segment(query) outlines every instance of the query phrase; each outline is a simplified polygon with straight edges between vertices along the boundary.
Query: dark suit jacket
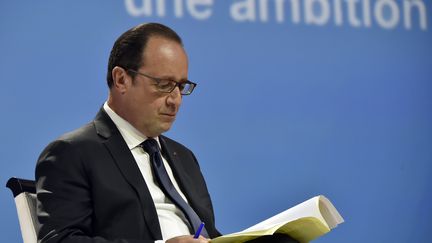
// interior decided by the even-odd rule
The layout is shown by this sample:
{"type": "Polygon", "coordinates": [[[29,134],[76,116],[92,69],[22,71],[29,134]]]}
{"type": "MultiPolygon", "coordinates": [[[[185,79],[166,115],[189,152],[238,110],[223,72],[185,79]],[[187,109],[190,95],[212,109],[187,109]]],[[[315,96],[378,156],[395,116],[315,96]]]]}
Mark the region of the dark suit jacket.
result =
{"type": "MultiPolygon", "coordinates": [[[[41,242],[121,242],[126,243],[139,242],[146,243],[162,239],[160,227],[155,207],[147,186],[131,153],[120,133],[105,111],[101,108],[94,121],[70,133],[64,135],[46,147],[40,156],[36,168],[36,173],[38,208],[38,218],[41,225],[38,236],[41,242]]],[[[210,237],[214,238],[221,234],[216,230],[212,203],[205,182],[194,154],[184,146],[164,136],[159,136],[163,155],[169,163],[177,181],[192,207],[204,222],[210,237]]]]}

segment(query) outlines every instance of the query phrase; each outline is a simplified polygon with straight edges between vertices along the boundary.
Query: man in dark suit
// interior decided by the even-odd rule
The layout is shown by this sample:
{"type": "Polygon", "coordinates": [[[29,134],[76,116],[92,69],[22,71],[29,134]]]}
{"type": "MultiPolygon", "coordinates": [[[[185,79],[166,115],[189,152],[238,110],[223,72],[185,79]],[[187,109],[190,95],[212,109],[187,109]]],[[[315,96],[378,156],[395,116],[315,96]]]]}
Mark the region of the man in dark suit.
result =
{"type": "Polygon", "coordinates": [[[170,129],[174,121],[182,100],[182,96],[192,92],[196,84],[188,80],[188,60],[180,38],[174,31],[160,24],[151,23],[140,25],[129,30],[119,37],[115,43],[110,55],[107,76],[109,91],[109,97],[93,121],[78,129],[62,136],[47,146],[40,156],[36,168],[38,211],[38,219],[41,226],[37,238],[42,242],[110,242],[135,243],[165,242],[169,243],[182,242],[208,242],[208,238],[213,238],[220,235],[216,228],[212,204],[205,182],[194,154],[188,148],[160,134],[170,129]],[[205,222],[205,227],[201,236],[196,239],[192,236],[197,229],[197,222],[205,222]]]}

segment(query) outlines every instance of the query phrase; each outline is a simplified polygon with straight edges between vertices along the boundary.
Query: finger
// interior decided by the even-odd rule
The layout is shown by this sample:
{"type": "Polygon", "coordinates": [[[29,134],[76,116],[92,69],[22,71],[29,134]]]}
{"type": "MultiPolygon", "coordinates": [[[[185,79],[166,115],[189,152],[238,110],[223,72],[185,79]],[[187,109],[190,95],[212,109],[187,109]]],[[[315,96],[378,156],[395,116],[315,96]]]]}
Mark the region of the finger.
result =
{"type": "Polygon", "coordinates": [[[200,242],[205,243],[209,242],[209,239],[206,238],[201,235],[200,235],[198,239],[199,241],[200,242]]]}

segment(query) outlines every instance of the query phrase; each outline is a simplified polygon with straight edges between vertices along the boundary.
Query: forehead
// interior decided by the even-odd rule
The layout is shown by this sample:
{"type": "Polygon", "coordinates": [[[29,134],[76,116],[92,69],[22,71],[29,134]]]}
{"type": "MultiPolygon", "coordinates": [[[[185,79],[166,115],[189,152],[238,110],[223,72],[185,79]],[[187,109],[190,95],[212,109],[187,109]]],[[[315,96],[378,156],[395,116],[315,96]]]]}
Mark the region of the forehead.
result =
{"type": "Polygon", "coordinates": [[[161,64],[166,62],[170,62],[175,61],[182,62],[187,61],[187,55],[182,45],[179,43],[173,40],[158,36],[151,36],[147,42],[142,54],[143,67],[154,62],[161,64]]]}

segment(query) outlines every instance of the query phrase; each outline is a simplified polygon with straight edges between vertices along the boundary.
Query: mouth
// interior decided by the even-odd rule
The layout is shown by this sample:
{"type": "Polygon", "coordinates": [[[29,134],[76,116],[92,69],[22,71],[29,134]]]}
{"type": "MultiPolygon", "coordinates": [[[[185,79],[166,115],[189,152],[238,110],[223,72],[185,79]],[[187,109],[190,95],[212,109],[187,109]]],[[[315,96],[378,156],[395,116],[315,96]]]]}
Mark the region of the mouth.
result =
{"type": "Polygon", "coordinates": [[[174,113],[161,113],[161,115],[166,116],[171,116],[175,117],[177,115],[174,113]]]}
{"type": "Polygon", "coordinates": [[[161,117],[168,119],[175,119],[176,115],[174,112],[174,114],[172,113],[163,113],[162,112],[161,117]]]}

